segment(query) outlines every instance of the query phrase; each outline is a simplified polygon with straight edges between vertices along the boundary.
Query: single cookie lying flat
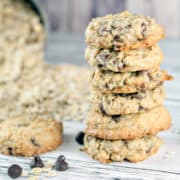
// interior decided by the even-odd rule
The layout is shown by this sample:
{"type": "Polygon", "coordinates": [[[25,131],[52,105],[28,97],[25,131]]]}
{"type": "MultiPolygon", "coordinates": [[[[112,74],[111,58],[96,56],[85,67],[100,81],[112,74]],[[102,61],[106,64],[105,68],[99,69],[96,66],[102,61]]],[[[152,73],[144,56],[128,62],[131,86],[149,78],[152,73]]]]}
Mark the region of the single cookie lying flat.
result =
{"type": "Polygon", "coordinates": [[[158,106],[150,110],[148,110],[142,113],[139,113],[127,115],[118,115],[110,116],[100,113],[93,111],[90,114],[88,118],[87,125],[86,134],[105,139],[115,140],[122,139],[129,139],[140,138],[146,135],[154,135],[160,131],[170,128],[171,122],[171,117],[169,112],[162,106],[158,106]]]}
{"type": "Polygon", "coordinates": [[[151,155],[155,154],[158,150],[159,149],[161,144],[162,144],[162,140],[159,138],[155,136],[146,136],[140,139],[130,140],[116,140],[114,141],[101,139],[94,137],[86,135],[84,141],[84,149],[93,159],[98,160],[103,163],[108,163],[112,161],[116,161],[120,162],[124,160],[129,160],[127,161],[135,162],[142,161],[146,159],[151,155]]]}
{"type": "Polygon", "coordinates": [[[107,93],[132,93],[142,91],[150,90],[160,85],[166,80],[171,80],[172,78],[167,72],[158,68],[155,68],[155,69],[140,71],[135,72],[117,73],[109,71],[102,71],[98,69],[96,69],[92,72],[91,77],[91,84],[94,90],[102,92],[107,93]]]}
{"type": "Polygon", "coordinates": [[[53,120],[46,120],[38,118],[30,119],[27,117],[20,116],[15,118],[0,122],[0,153],[8,155],[9,155],[32,156],[50,151],[55,150],[62,142],[62,124],[57,122],[53,120]]]}
{"type": "Polygon", "coordinates": [[[163,87],[162,86],[158,86],[158,87],[152,90],[144,92],[140,92],[128,94],[110,94],[100,93],[96,91],[92,96],[92,101],[91,99],[92,104],[92,108],[96,111],[106,114],[113,115],[128,114],[142,112],[145,110],[147,110],[160,105],[164,103],[163,102],[165,98],[165,91],[163,87]]]}
{"type": "Polygon", "coordinates": [[[103,17],[99,17],[92,20],[89,24],[86,30],[86,42],[90,45],[94,46],[98,48],[112,48],[115,50],[122,50],[133,49],[141,47],[146,47],[154,45],[155,43],[164,37],[164,31],[162,27],[155,22],[155,20],[148,17],[143,16],[135,14],[132,14],[126,11],[122,12],[123,13],[112,15],[108,15],[103,17]]]}
{"type": "Polygon", "coordinates": [[[155,46],[144,48],[140,48],[127,51],[114,51],[111,49],[99,49],[94,47],[88,46],[86,49],[85,57],[91,66],[95,66],[103,70],[108,70],[116,72],[128,72],[144,70],[153,68],[159,66],[162,61],[163,57],[163,55],[159,47],[157,45],[155,46]]]}

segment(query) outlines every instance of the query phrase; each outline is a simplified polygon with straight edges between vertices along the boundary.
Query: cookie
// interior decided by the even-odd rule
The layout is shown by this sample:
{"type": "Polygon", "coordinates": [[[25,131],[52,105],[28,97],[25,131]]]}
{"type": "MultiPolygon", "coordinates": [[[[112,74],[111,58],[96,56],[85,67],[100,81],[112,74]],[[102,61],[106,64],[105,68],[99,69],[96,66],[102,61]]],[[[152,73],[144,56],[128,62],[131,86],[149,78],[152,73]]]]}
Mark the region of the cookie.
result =
{"type": "Polygon", "coordinates": [[[102,71],[96,68],[96,69],[92,71],[91,78],[91,84],[94,90],[106,93],[132,93],[142,91],[150,90],[160,85],[166,80],[171,80],[172,78],[165,70],[161,70],[158,68],[153,69],[149,70],[139,71],[133,72],[117,73],[109,71],[102,71]]]}
{"type": "Polygon", "coordinates": [[[135,14],[132,14],[126,11],[122,12],[123,13],[112,15],[108,15],[103,17],[99,17],[92,20],[89,24],[86,30],[86,41],[88,45],[94,46],[98,48],[112,48],[115,50],[124,50],[133,49],[141,47],[146,47],[154,45],[155,43],[164,37],[164,31],[162,27],[155,22],[155,20],[148,17],[143,16],[135,14]]]}
{"type": "Polygon", "coordinates": [[[56,149],[62,142],[62,124],[50,119],[45,120],[40,118],[36,118],[32,119],[26,116],[20,116],[15,118],[9,119],[0,123],[0,153],[8,155],[27,156],[33,156],[39,154],[48,152],[56,149]]]}
{"type": "Polygon", "coordinates": [[[114,161],[120,162],[124,160],[129,160],[127,161],[135,162],[142,161],[146,159],[150,156],[156,153],[160,147],[162,143],[161,139],[155,136],[146,136],[142,138],[133,140],[114,140],[114,141],[102,139],[87,135],[85,135],[84,144],[84,151],[88,153],[93,159],[98,160],[103,163],[108,163],[114,161]]]}
{"type": "Polygon", "coordinates": [[[171,124],[171,117],[169,112],[162,106],[159,106],[149,110],[144,111],[146,112],[127,115],[117,115],[111,116],[93,111],[90,113],[87,122],[87,127],[85,132],[89,135],[105,139],[115,140],[120,139],[131,139],[140,138],[146,135],[154,135],[160,131],[165,130],[169,128],[171,124]]]}
{"type": "Polygon", "coordinates": [[[153,68],[159,66],[162,61],[163,57],[163,55],[160,49],[156,44],[155,46],[144,48],[140,48],[127,51],[114,51],[111,49],[100,49],[93,47],[89,46],[86,48],[85,57],[91,66],[94,66],[99,68],[102,70],[109,70],[115,72],[128,72],[144,70],[153,68]]]}
{"type": "Polygon", "coordinates": [[[158,87],[152,90],[144,92],[140,92],[128,94],[108,94],[96,92],[92,95],[91,104],[92,102],[92,108],[96,111],[111,115],[129,114],[134,113],[143,112],[141,111],[147,110],[162,104],[165,98],[165,91],[163,87],[162,86],[158,86],[158,87]]]}

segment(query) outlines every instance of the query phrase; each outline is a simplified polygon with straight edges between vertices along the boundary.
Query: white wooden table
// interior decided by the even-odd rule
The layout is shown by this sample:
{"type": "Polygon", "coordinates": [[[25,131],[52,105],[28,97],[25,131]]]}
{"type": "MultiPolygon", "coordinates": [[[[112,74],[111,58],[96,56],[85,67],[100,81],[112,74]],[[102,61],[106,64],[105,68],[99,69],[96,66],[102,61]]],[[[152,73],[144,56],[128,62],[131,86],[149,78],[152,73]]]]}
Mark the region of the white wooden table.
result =
{"type": "MultiPolygon", "coordinates": [[[[160,44],[165,54],[165,59],[162,68],[166,68],[175,77],[174,81],[166,83],[167,95],[167,99],[165,103],[169,110],[171,111],[173,122],[172,128],[168,131],[160,133],[159,134],[164,140],[164,144],[158,153],[147,160],[139,163],[131,163],[127,162],[119,163],[115,163],[104,165],[91,159],[88,155],[83,152],[79,151],[80,147],[75,141],[75,136],[79,131],[84,129],[85,125],[84,123],[70,121],[68,122],[64,122],[64,143],[59,149],[53,152],[45,154],[41,156],[43,160],[55,161],[58,156],[62,154],[65,155],[70,167],[66,172],[58,172],[57,177],[49,178],[43,176],[39,179],[43,180],[47,179],[58,180],[68,179],[72,180],[89,179],[93,179],[136,180],[150,180],[154,179],[161,180],[180,180],[180,41],[163,40],[160,44]]],[[[65,34],[61,35],[54,35],[49,38],[49,47],[47,53],[47,59],[52,63],[64,62],[85,65],[86,63],[84,59],[84,48],[85,46],[83,38],[79,35],[68,35],[65,34]]],[[[21,165],[25,170],[29,170],[30,159],[21,158],[19,157],[9,157],[0,155],[0,180],[10,179],[7,175],[7,167],[15,163],[21,165]]],[[[26,178],[18,178],[21,179],[28,179],[26,178]]]]}

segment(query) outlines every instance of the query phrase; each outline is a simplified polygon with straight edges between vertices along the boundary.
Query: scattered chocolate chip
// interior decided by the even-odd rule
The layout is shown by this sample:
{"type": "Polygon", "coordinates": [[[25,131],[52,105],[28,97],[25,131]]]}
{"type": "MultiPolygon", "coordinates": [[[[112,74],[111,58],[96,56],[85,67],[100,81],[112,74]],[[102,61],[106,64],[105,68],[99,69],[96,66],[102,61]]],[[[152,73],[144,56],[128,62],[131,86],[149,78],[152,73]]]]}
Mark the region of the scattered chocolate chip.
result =
{"type": "Polygon", "coordinates": [[[8,149],[8,153],[9,155],[13,155],[13,148],[9,147],[6,149],[8,149]]]}
{"type": "Polygon", "coordinates": [[[78,144],[83,145],[84,143],[84,135],[85,135],[83,131],[82,131],[78,133],[75,139],[78,144]]]}
{"type": "Polygon", "coordinates": [[[116,122],[116,123],[120,121],[121,117],[121,115],[113,115],[112,117],[111,115],[111,120],[116,122]]]}
{"type": "Polygon", "coordinates": [[[99,106],[100,110],[103,115],[107,113],[106,112],[102,103],[100,103],[99,106]]]}
{"type": "Polygon", "coordinates": [[[39,147],[40,147],[40,146],[33,137],[32,139],[31,137],[31,142],[34,146],[39,147]]]}
{"type": "Polygon", "coordinates": [[[32,169],[38,167],[42,168],[43,166],[44,168],[44,163],[43,162],[39,156],[35,156],[32,161],[30,165],[30,166],[32,169]]]}
{"type": "Polygon", "coordinates": [[[19,165],[15,164],[13,165],[11,165],[8,169],[8,175],[12,178],[14,179],[21,176],[22,174],[22,169],[19,165]]]}
{"type": "Polygon", "coordinates": [[[65,158],[62,154],[61,156],[59,156],[53,168],[57,171],[64,171],[68,169],[68,164],[65,160],[65,158]]]}

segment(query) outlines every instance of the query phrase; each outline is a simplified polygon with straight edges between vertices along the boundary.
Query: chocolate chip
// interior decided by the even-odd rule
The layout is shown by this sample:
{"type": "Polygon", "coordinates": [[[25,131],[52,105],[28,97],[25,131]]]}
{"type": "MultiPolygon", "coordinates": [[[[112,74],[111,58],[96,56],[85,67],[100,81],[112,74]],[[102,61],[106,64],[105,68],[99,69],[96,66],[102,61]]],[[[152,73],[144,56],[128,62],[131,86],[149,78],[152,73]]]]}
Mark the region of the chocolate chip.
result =
{"type": "Polygon", "coordinates": [[[117,123],[118,122],[120,121],[121,117],[121,115],[113,115],[112,117],[111,115],[111,120],[117,123]]]}
{"type": "Polygon", "coordinates": [[[99,31],[98,29],[99,35],[104,35],[108,32],[109,32],[107,28],[103,26],[100,26],[99,31]]]}
{"type": "Polygon", "coordinates": [[[98,68],[101,68],[105,65],[100,64],[98,64],[98,68]]]}
{"type": "Polygon", "coordinates": [[[8,175],[12,178],[14,179],[21,176],[22,174],[22,169],[19,165],[15,164],[13,165],[11,165],[8,169],[8,175]]]}
{"type": "Polygon", "coordinates": [[[13,148],[9,147],[6,149],[8,149],[8,153],[9,155],[13,155],[13,148]]]}
{"type": "Polygon", "coordinates": [[[60,155],[57,160],[60,162],[61,161],[65,161],[65,156],[64,155],[60,155]]]}
{"type": "Polygon", "coordinates": [[[105,61],[109,58],[109,54],[100,54],[99,56],[101,60],[105,61]]]}
{"type": "Polygon", "coordinates": [[[143,97],[140,93],[134,93],[129,95],[131,96],[129,97],[134,98],[139,100],[143,99],[143,97]]]}
{"type": "Polygon", "coordinates": [[[30,165],[31,168],[41,167],[40,168],[44,167],[44,163],[43,162],[39,156],[35,156],[32,161],[30,165]]]}
{"type": "Polygon", "coordinates": [[[102,103],[100,103],[99,106],[100,110],[103,115],[107,113],[106,112],[102,103]]]}
{"type": "Polygon", "coordinates": [[[132,27],[132,25],[130,24],[124,27],[127,29],[128,29],[132,27]]]}
{"type": "Polygon", "coordinates": [[[64,171],[68,169],[68,164],[65,160],[65,158],[62,154],[61,156],[59,156],[53,168],[57,171],[64,171]]]}
{"type": "Polygon", "coordinates": [[[141,28],[143,30],[141,30],[143,38],[145,36],[144,33],[147,29],[147,27],[145,23],[143,22],[141,25],[141,28]]]}
{"type": "Polygon", "coordinates": [[[120,36],[116,35],[115,35],[113,39],[116,41],[119,41],[120,40],[120,36]]]}
{"type": "Polygon", "coordinates": [[[118,71],[120,71],[124,68],[124,64],[121,64],[117,66],[118,71]]]}
{"type": "Polygon", "coordinates": [[[108,83],[105,83],[105,88],[108,89],[109,87],[108,83]]]}
{"type": "Polygon", "coordinates": [[[31,137],[31,142],[34,146],[39,147],[40,147],[40,146],[33,137],[32,139],[31,137]]]}
{"type": "Polygon", "coordinates": [[[145,152],[148,154],[149,154],[152,148],[152,146],[145,152]]]}
{"type": "Polygon", "coordinates": [[[75,139],[78,144],[83,145],[84,143],[84,135],[85,135],[83,131],[80,131],[77,135],[75,139]]]}
{"type": "Polygon", "coordinates": [[[143,106],[140,105],[139,107],[139,111],[141,111],[145,110],[143,106]]]}
{"type": "Polygon", "coordinates": [[[113,45],[113,47],[112,47],[114,51],[116,51],[120,50],[121,46],[119,45],[113,45]]]}
{"type": "Polygon", "coordinates": [[[152,82],[153,78],[150,72],[147,72],[147,76],[149,77],[149,81],[150,79],[152,82]]]}

